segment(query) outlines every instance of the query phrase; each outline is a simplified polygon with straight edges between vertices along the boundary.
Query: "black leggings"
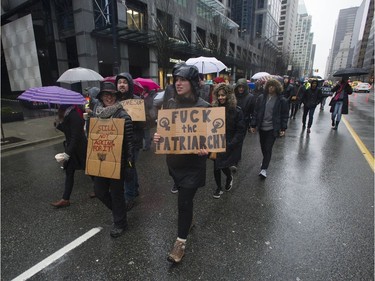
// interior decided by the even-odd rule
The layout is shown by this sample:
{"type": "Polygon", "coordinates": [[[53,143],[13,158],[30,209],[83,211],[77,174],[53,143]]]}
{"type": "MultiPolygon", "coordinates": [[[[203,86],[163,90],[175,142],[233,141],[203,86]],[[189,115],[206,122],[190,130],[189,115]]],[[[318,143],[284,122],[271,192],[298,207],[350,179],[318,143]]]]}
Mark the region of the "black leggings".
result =
{"type": "Polygon", "coordinates": [[[227,179],[230,178],[231,174],[231,172],[229,168],[225,168],[221,169],[214,169],[214,176],[217,187],[221,189],[222,188],[221,183],[221,172],[222,170],[225,175],[226,175],[227,179]]]}
{"type": "Polygon", "coordinates": [[[187,238],[192,221],[193,215],[193,200],[195,195],[198,188],[185,188],[181,187],[179,188],[178,197],[178,237],[182,239],[186,239],[187,238]]]}
{"type": "Polygon", "coordinates": [[[273,130],[266,131],[260,130],[259,129],[259,133],[261,149],[263,155],[263,159],[261,169],[267,169],[269,165],[271,159],[273,146],[276,139],[273,130]]]}
{"type": "Polygon", "coordinates": [[[66,167],[65,174],[65,186],[63,196],[62,198],[65,200],[70,200],[70,197],[73,189],[74,183],[74,178],[75,170],[72,163],[70,162],[68,162],[66,167]]]}

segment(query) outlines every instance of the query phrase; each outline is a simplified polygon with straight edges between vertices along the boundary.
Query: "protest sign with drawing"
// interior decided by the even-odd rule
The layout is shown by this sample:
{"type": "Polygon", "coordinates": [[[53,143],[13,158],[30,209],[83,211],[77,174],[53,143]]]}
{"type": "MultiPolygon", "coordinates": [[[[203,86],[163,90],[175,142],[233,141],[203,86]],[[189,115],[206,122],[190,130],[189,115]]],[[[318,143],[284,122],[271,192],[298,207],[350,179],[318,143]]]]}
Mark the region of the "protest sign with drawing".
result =
{"type": "Polygon", "coordinates": [[[124,135],[124,119],[116,118],[103,119],[95,118],[90,118],[90,125],[88,137],[88,143],[86,163],[86,174],[94,176],[117,179],[120,179],[121,158],[122,152],[122,146],[124,135]]]}
{"type": "Polygon", "coordinates": [[[197,153],[199,149],[204,148],[211,152],[224,152],[226,149],[225,122],[225,108],[221,107],[211,108],[198,108],[186,108],[159,110],[158,117],[157,133],[161,136],[160,140],[156,146],[156,154],[190,154],[197,153]]]}
{"type": "Polygon", "coordinates": [[[146,116],[145,111],[144,100],[142,99],[129,99],[119,102],[121,103],[123,107],[131,117],[132,121],[146,121],[146,116]]]}

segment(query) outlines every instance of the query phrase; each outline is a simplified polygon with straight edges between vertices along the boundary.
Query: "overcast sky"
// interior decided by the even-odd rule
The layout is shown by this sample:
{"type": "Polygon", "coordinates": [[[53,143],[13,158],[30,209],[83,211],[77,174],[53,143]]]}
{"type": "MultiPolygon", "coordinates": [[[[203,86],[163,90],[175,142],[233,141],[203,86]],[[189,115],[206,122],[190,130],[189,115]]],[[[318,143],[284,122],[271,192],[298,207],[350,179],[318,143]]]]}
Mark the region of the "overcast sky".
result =
{"type": "Polygon", "coordinates": [[[363,0],[304,0],[306,8],[308,14],[312,16],[312,30],[310,31],[314,33],[313,44],[316,44],[316,48],[314,64],[314,69],[319,69],[318,75],[324,77],[325,69],[329,53],[332,43],[335,24],[338,18],[339,12],[342,9],[353,7],[359,7],[363,0]]]}

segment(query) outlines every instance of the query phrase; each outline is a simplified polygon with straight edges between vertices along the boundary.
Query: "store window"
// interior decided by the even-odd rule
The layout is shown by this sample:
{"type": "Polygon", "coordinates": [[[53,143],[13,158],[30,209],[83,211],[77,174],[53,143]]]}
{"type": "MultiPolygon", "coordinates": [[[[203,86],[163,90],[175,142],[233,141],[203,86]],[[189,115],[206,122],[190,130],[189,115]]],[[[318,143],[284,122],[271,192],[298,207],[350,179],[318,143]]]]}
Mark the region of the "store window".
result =
{"type": "Polygon", "coordinates": [[[56,17],[57,21],[58,28],[60,32],[65,32],[70,30],[74,31],[74,20],[73,13],[72,0],[55,0],[56,17]]]}
{"type": "Polygon", "coordinates": [[[128,8],[127,11],[127,23],[129,28],[132,29],[139,30],[143,30],[145,29],[144,25],[145,19],[145,14],[140,11],[128,8]]]}
{"type": "Polygon", "coordinates": [[[180,39],[186,41],[188,43],[192,42],[191,41],[191,24],[185,21],[181,20],[180,21],[180,30],[179,35],[180,39]]]}
{"type": "Polygon", "coordinates": [[[158,28],[167,34],[169,37],[173,37],[173,20],[171,15],[163,11],[159,10],[157,10],[157,16],[158,28]]]}

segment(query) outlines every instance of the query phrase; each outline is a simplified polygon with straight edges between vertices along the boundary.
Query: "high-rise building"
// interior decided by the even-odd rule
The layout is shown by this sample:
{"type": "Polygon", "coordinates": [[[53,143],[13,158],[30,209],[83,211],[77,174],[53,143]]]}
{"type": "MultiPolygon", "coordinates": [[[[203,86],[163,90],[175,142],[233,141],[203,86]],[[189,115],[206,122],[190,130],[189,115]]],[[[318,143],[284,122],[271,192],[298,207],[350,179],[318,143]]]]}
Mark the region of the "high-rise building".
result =
{"type": "Polygon", "coordinates": [[[313,44],[313,33],[309,31],[311,31],[312,16],[308,14],[303,0],[300,0],[299,3],[297,20],[293,44],[292,56],[293,58],[293,75],[299,77],[313,76],[313,65],[314,59],[313,44]]]}
{"type": "Polygon", "coordinates": [[[261,66],[260,71],[265,71],[275,73],[276,69],[276,58],[279,52],[279,49],[277,44],[279,33],[279,27],[281,7],[281,0],[259,0],[254,2],[256,3],[255,10],[253,30],[253,35],[255,33],[254,44],[261,52],[261,66]]]}
{"type": "MultiPolygon", "coordinates": [[[[279,23],[279,27],[278,46],[280,51],[281,61],[285,63],[291,67],[293,66],[293,59],[292,54],[296,25],[298,13],[298,0],[282,0],[281,7],[280,19],[279,23]]],[[[289,74],[292,74],[292,69],[289,69],[289,74]]]]}
{"type": "MultiPolygon", "coordinates": [[[[332,74],[338,70],[344,68],[351,67],[352,63],[353,51],[353,45],[352,43],[354,26],[358,7],[349,8],[340,10],[337,22],[335,27],[332,45],[330,50],[329,61],[326,70],[325,77],[332,78],[332,74]]],[[[355,38],[356,41],[359,38],[355,38]]]]}
{"type": "Polygon", "coordinates": [[[254,36],[252,28],[254,24],[254,19],[255,11],[254,7],[255,1],[251,0],[232,0],[231,2],[230,13],[230,18],[234,21],[239,25],[239,37],[244,38],[248,36],[251,38],[255,37],[254,36]]]}
{"type": "Polygon", "coordinates": [[[374,5],[374,0],[363,0],[363,1],[359,8],[358,8],[354,25],[352,45],[351,46],[353,54],[351,63],[352,67],[368,69],[370,73],[373,73],[374,67],[374,5]]]}

